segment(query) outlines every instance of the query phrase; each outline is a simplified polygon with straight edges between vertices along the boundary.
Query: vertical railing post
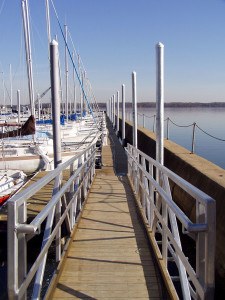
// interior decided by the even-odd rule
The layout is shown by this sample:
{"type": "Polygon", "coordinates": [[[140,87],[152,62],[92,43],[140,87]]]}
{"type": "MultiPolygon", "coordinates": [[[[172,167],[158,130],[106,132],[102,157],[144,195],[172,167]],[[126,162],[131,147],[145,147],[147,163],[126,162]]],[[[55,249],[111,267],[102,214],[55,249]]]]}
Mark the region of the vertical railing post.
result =
{"type": "Polygon", "coordinates": [[[192,143],[192,153],[194,153],[194,149],[195,139],[195,134],[196,124],[194,121],[193,126],[193,130],[192,143]]]}
{"type": "MultiPolygon", "coordinates": [[[[82,201],[81,197],[82,199],[81,188],[78,194],[78,207],[79,211],[80,211],[82,203],[82,201]]],[[[81,167],[82,163],[82,157],[79,157],[78,162],[78,169],[81,167]]],[[[79,171],[78,179],[78,183],[77,181],[78,186],[80,185],[81,181],[81,174],[79,171]]]]}
{"type": "MultiPolygon", "coordinates": [[[[92,181],[95,175],[95,156],[93,156],[93,161],[92,174],[92,181]]],[[[91,152],[95,151],[95,145],[93,145],[92,150],[91,152]]]]}
{"type": "MultiPolygon", "coordinates": [[[[83,172],[83,179],[84,183],[83,188],[84,200],[86,199],[87,193],[87,179],[84,179],[84,178],[86,175],[88,167],[88,163],[86,166],[86,167],[83,172]]],[[[87,151],[85,151],[84,156],[84,164],[87,160],[88,156],[87,153],[88,155],[87,151]]]]}
{"type": "Polygon", "coordinates": [[[145,128],[145,114],[143,114],[143,128],[145,128]]]}
{"type": "MultiPolygon", "coordinates": [[[[146,175],[145,177],[144,172],[142,172],[141,178],[142,184],[144,188],[144,190],[146,190],[147,192],[148,189],[146,175]]],[[[146,198],[145,193],[142,189],[142,205],[145,216],[146,216],[146,198]]],[[[144,169],[145,170],[146,170],[146,166],[145,159],[142,155],[141,157],[141,164],[144,169]]]]}
{"type": "Polygon", "coordinates": [[[136,86],[136,72],[133,72],[132,75],[132,103],[133,121],[133,145],[136,149],[137,147],[137,103],[136,86]]]}
{"type": "MultiPolygon", "coordinates": [[[[70,214],[71,227],[73,228],[73,227],[75,223],[74,212],[75,210],[74,201],[73,201],[71,209],[70,214]]],[[[73,182],[70,187],[70,200],[73,197],[75,185],[74,186],[74,182],[73,182]]],[[[70,166],[70,178],[73,175],[74,171],[74,164],[73,162],[70,166]]]]}
{"type": "Polygon", "coordinates": [[[122,146],[125,146],[125,86],[123,83],[122,88],[122,146]]]}
{"type": "MultiPolygon", "coordinates": [[[[17,296],[16,296],[18,289],[26,275],[27,267],[27,263],[26,259],[27,255],[27,248],[25,234],[20,233],[18,234],[15,229],[16,229],[16,224],[21,223],[26,223],[27,219],[26,218],[26,203],[25,203],[17,209],[15,202],[9,200],[8,205],[8,221],[7,244],[8,252],[7,258],[8,272],[8,299],[17,299],[17,296]]],[[[26,299],[26,294],[25,296],[21,299],[26,299]]]]}
{"type": "MultiPolygon", "coordinates": [[[[205,274],[206,254],[206,239],[205,241],[206,236],[206,232],[198,232],[196,240],[196,274],[199,280],[203,287],[204,287],[205,281],[205,274]]],[[[203,223],[207,222],[205,214],[205,209],[203,205],[199,202],[197,200],[196,205],[196,223],[203,223]]],[[[200,298],[197,294],[197,299],[199,300],[200,298]]]]}
{"type": "MultiPolygon", "coordinates": [[[[153,222],[155,215],[153,208],[154,200],[154,193],[155,193],[153,184],[152,184],[150,180],[149,183],[149,190],[150,200],[149,205],[147,209],[148,221],[149,227],[150,225],[150,229],[152,232],[153,226],[153,222]]],[[[153,178],[153,166],[149,161],[149,173],[152,178],[153,178]]]]}
{"type": "Polygon", "coordinates": [[[205,232],[206,240],[206,252],[205,281],[205,288],[206,292],[205,299],[207,300],[214,299],[215,279],[215,256],[216,234],[216,202],[214,201],[208,201],[205,209],[206,211],[208,227],[208,230],[207,235],[205,232]]]}
{"type": "Polygon", "coordinates": [[[119,135],[119,91],[117,91],[117,121],[116,130],[116,134],[119,135]]]}

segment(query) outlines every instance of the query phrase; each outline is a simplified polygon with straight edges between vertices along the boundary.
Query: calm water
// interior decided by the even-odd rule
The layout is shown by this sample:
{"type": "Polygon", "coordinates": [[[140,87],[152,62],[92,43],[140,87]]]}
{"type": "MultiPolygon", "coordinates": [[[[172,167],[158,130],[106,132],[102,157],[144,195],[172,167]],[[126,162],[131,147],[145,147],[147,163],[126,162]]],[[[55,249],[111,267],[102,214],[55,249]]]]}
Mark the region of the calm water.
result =
{"type": "MultiPolygon", "coordinates": [[[[185,126],[196,122],[199,127],[211,135],[225,140],[225,108],[166,108],[164,114],[164,119],[169,118],[178,125],[185,126]]],[[[220,141],[208,136],[197,128],[196,127],[194,153],[212,162],[225,169],[225,141],[220,141]]],[[[181,128],[176,126],[169,122],[169,139],[191,151],[192,145],[193,126],[186,128],[181,128]]],[[[152,116],[156,113],[155,109],[147,108],[149,109],[138,109],[138,124],[143,126],[143,113],[150,118],[145,117],[145,127],[149,129],[153,130],[153,122],[154,118],[152,116]]],[[[167,135],[167,124],[166,120],[164,124],[165,128],[165,138],[167,135]]],[[[131,114],[127,114],[125,118],[131,118],[131,114]]]]}

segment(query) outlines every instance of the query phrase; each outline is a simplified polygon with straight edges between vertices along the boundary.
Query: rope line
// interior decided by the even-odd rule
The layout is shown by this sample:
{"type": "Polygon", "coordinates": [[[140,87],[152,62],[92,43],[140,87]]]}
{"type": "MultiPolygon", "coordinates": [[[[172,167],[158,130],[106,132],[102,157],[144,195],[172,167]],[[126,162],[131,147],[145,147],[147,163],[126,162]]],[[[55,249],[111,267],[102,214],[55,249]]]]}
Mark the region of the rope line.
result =
{"type": "Polygon", "coordinates": [[[86,94],[82,83],[78,73],[77,70],[77,69],[73,60],[70,50],[66,41],[66,39],[60,22],[59,19],[57,12],[53,3],[53,0],[51,0],[52,5],[54,10],[59,27],[65,43],[67,50],[73,66],[76,74],[77,76],[78,82],[79,82],[81,87],[86,100],[89,108],[91,112],[91,113],[96,125],[97,125],[97,123],[96,121],[91,107],[86,94]]]}
{"type": "Polygon", "coordinates": [[[224,141],[225,141],[225,139],[222,139],[214,136],[208,133],[201,128],[196,124],[196,127],[204,133],[209,136],[217,140],[224,141]]]}
{"type": "Polygon", "coordinates": [[[157,115],[150,116],[146,116],[145,114],[145,117],[150,118],[152,118],[156,116],[157,115]]]}
{"type": "MultiPolygon", "coordinates": [[[[174,125],[178,127],[182,127],[185,128],[190,127],[194,125],[194,123],[187,125],[179,125],[175,123],[169,118],[168,118],[170,122],[174,125]]],[[[168,119],[164,120],[164,121],[168,121],[166,120],[168,119]]]]}
{"type": "Polygon", "coordinates": [[[146,116],[148,115],[138,113],[138,115],[143,116],[141,117],[145,116],[147,118],[151,118],[155,117],[155,115],[151,116],[146,116]]]}

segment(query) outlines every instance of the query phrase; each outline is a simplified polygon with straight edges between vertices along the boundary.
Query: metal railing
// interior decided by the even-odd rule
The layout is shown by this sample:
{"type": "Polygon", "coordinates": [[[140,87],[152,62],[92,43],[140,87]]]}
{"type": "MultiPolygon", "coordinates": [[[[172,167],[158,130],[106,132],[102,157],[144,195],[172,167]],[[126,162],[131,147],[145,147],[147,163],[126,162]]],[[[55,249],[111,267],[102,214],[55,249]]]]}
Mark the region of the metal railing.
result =
{"type": "Polygon", "coordinates": [[[162,263],[171,282],[175,286],[180,285],[183,299],[213,299],[214,291],[215,238],[216,236],[216,201],[162,165],[139,150],[128,144],[126,150],[128,154],[128,173],[138,199],[154,245],[157,250],[158,256],[162,263]],[[171,183],[175,184],[194,199],[196,206],[195,218],[197,220],[193,223],[176,204],[173,200],[170,188],[171,183]],[[182,246],[178,224],[182,229],[182,235],[185,234],[191,236],[195,242],[196,248],[195,258],[196,262],[191,264],[182,250],[182,246]],[[174,277],[174,266],[171,270],[171,262],[176,266],[177,273],[174,277]]]}
{"type": "Polygon", "coordinates": [[[8,293],[9,299],[26,299],[27,289],[32,288],[32,299],[39,299],[43,281],[48,251],[51,245],[55,247],[56,262],[60,261],[62,253],[61,234],[61,227],[64,221],[69,236],[75,224],[93,180],[95,172],[95,162],[96,146],[92,145],[60,166],[14,197],[8,203],[8,293]],[[41,212],[28,224],[27,207],[27,203],[32,196],[52,181],[54,180],[51,199],[41,212]],[[27,242],[34,237],[42,233],[43,234],[42,246],[33,264],[27,273],[27,242]],[[63,171],[69,168],[70,178],[63,185],[63,171]],[[43,224],[45,227],[44,233],[42,231],[43,224]],[[33,284],[33,287],[28,287],[33,284]]]}

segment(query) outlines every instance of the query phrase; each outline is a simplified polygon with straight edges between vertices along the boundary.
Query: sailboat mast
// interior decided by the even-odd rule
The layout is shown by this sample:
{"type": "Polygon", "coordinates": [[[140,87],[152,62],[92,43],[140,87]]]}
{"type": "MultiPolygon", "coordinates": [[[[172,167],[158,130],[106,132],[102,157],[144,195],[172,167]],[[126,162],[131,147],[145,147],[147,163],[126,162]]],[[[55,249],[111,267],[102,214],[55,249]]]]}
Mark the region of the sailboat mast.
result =
{"type": "Polygon", "coordinates": [[[31,113],[34,117],[35,116],[34,103],[34,94],[33,81],[32,62],[31,52],[30,33],[29,21],[28,12],[28,4],[27,0],[21,0],[22,12],[23,19],[24,33],[25,43],[26,55],[27,67],[28,83],[29,97],[30,99],[31,113]]]}
{"type": "Polygon", "coordinates": [[[10,65],[10,105],[12,109],[12,76],[11,63],[10,65]]]}
{"type": "MultiPolygon", "coordinates": [[[[66,119],[68,123],[68,66],[67,51],[67,46],[65,43],[65,71],[66,87],[66,119]]],[[[67,25],[64,25],[65,33],[65,38],[67,44],[67,25]]]]}
{"type": "MultiPolygon", "coordinates": [[[[73,67],[73,77],[74,91],[74,112],[76,113],[77,108],[75,107],[77,106],[76,103],[76,92],[75,77],[75,70],[73,67]]],[[[75,61],[74,51],[72,55],[73,55],[73,61],[75,61]]]]}
{"type": "Polygon", "coordinates": [[[47,29],[48,41],[49,51],[50,51],[51,35],[50,25],[50,21],[49,6],[49,0],[45,0],[46,8],[46,13],[47,29]]]}
{"type": "MultiPolygon", "coordinates": [[[[83,114],[83,93],[81,85],[80,86],[80,104],[81,118],[82,120],[83,114]]],[[[80,62],[80,57],[78,53],[78,62],[79,76],[81,78],[80,62]]]]}

